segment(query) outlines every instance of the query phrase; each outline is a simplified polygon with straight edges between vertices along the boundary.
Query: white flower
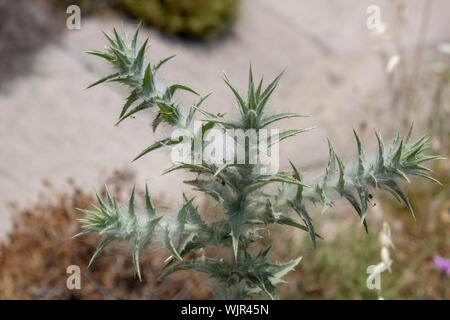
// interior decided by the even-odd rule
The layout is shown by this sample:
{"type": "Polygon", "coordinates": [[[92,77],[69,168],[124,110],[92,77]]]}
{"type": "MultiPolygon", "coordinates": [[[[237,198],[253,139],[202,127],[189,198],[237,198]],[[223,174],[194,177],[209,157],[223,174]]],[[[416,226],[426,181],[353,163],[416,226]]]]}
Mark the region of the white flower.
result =
{"type": "Polygon", "coordinates": [[[383,271],[387,270],[390,272],[392,272],[391,269],[392,260],[390,259],[390,255],[389,251],[387,247],[382,247],[381,252],[381,256],[382,262],[385,266],[385,270],[383,271]]]}
{"type": "Polygon", "coordinates": [[[385,222],[384,221],[382,230],[379,235],[379,240],[382,246],[385,247],[390,247],[394,248],[394,245],[391,239],[391,231],[389,225],[385,222]]]}

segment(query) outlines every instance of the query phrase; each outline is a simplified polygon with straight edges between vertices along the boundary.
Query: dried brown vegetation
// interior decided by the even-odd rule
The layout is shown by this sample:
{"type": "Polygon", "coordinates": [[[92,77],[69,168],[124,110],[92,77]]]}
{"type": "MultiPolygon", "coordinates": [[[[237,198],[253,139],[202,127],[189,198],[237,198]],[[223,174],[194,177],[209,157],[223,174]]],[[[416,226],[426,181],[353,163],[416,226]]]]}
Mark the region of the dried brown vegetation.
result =
{"type": "MultiPolygon", "coordinates": [[[[43,201],[31,208],[23,210],[13,208],[14,228],[0,248],[0,299],[206,299],[211,298],[210,290],[205,284],[205,279],[199,274],[187,271],[174,274],[160,283],[157,279],[164,260],[167,256],[164,252],[154,248],[147,251],[141,259],[141,268],[145,276],[142,282],[137,279],[128,251],[119,246],[108,248],[99,256],[90,269],[85,268],[98,244],[98,236],[92,235],[75,239],[70,238],[80,230],[80,223],[76,220],[82,216],[75,208],[89,209],[94,199],[75,186],[74,191],[66,194],[58,194],[55,201],[43,201]],[[81,267],[82,278],[80,290],[69,290],[66,286],[66,268],[70,265],[77,265],[81,267]]],[[[115,193],[121,191],[116,188],[115,193]]]]}

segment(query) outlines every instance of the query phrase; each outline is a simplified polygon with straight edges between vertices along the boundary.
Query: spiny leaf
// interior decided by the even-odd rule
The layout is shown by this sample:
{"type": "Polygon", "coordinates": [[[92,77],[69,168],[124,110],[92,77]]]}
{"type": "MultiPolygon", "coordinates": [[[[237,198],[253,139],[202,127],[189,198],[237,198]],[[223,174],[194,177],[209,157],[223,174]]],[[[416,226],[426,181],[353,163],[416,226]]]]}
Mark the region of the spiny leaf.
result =
{"type": "Polygon", "coordinates": [[[268,125],[272,123],[283,119],[295,117],[309,117],[309,115],[307,115],[296,113],[280,113],[282,114],[278,114],[262,119],[259,125],[259,128],[263,128],[268,125]]]}
{"type": "Polygon", "coordinates": [[[316,235],[312,221],[306,210],[303,206],[300,206],[290,201],[289,202],[290,205],[299,216],[304,221],[308,228],[309,233],[313,243],[314,249],[316,246],[316,235]]]}
{"type": "MultiPolygon", "coordinates": [[[[295,176],[293,177],[296,179],[301,182],[302,178],[300,172],[294,164],[289,160],[289,162],[294,171],[295,176]]],[[[297,189],[296,198],[297,201],[302,201],[303,185],[298,185],[297,189]]]]}
{"type": "Polygon", "coordinates": [[[120,114],[119,119],[121,119],[124,115],[128,109],[134,102],[138,100],[139,96],[139,92],[138,89],[134,89],[128,97],[124,106],[120,114]]]}
{"type": "Polygon", "coordinates": [[[163,114],[161,113],[159,113],[158,116],[155,117],[152,123],[152,131],[155,132],[158,126],[162,123],[164,119],[161,115],[163,114]]]}
{"type": "Polygon", "coordinates": [[[336,160],[335,153],[333,149],[332,145],[329,139],[328,138],[329,154],[329,159],[324,180],[324,184],[326,184],[331,179],[334,174],[336,169],[335,164],[336,166],[336,160]]]}
{"type": "Polygon", "coordinates": [[[111,62],[116,58],[112,55],[105,52],[94,50],[90,51],[85,51],[85,53],[101,57],[111,62]]]}
{"type": "Polygon", "coordinates": [[[244,213],[242,212],[236,212],[229,216],[229,220],[231,231],[232,242],[232,246],[234,254],[234,258],[237,260],[239,244],[239,240],[241,232],[241,227],[244,220],[244,213]]]}
{"type": "Polygon", "coordinates": [[[214,175],[214,172],[209,168],[202,165],[197,164],[183,163],[178,163],[168,169],[164,170],[163,175],[171,172],[176,170],[183,169],[189,169],[193,171],[209,173],[209,174],[214,175]]]}
{"type": "Polygon", "coordinates": [[[405,144],[408,144],[410,140],[412,135],[413,127],[414,123],[412,123],[408,132],[405,142],[405,144]]]}
{"type": "Polygon", "coordinates": [[[131,70],[137,73],[140,73],[142,69],[144,61],[144,57],[145,51],[147,47],[148,37],[144,42],[139,51],[133,63],[131,70]]]}
{"type": "Polygon", "coordinates": [[[377,132],[375,132],[377,138],[378,144],[378,168],[384,168],[385,158],[384,151],[385,153],[385,147],[382,139],[379,133],[377,132]]]}
{"type": "Polygon", "coordinates": [[[268,281],[266,282],[261,282],[259,285],[262,290],[268,295],[271,300],[279,300],[279,298],[277,294],[274,286],[268,281]]]}
{"type": "Polygon", "coordinates": [[[151,71],[151,67],[150,63],[149,63],[145,71],[143,81],[142,88],[143,86],[143,92],[145,96],[147,96],[154,90],[153,75],[151,71]]]}
{"type": "Polygon", "coordinates": [[[121,84],[131,86],[129,87],[134,87],[137,85],[137,81],[131,76],[127,74],[128,75],[114,77],[114,78],[107,80],[107,82],[116,82],[121,84]]]}
{"type": "Polygon", "coordinates": [[[221,166],[220,166],[214,174],[213,177],[217,177],[220,173],[228,167],[234,164],[229,163],[225,163],[221,166]]]}
{"type": "Polygon", "coordinates": [[[402,179],[408,183],[410,182],[409,178],[406,175],[401,169],[397,168],[395,168],[394,171],[394,173],[401,177],[402,179]]]}
{"type": "Polygon", "coordinates": [[[248,110],[247,106],[244,100],[238,91],[231,82],[228,78],[226,74],[224,72],[224,80],[227,85],[232,91],[236,98],[240,108],[241,114],[246,114],[248,110]]]}
{"type": "Polygon", "coordinates": [[[114,240],[111,238],[106,238],[102,240],[96,249],[95,253],[94,253],[89,262],[88,267],[90,267],[92,263],[93,263],[95,259],[102,250],[109,244],[114,240]]]}
{"type": "Polygon", "coordinates": [[[146,208],[147,212],[150,216],[151,217],[156,217],[156,211],[154,206],[151,200],[150,194],[149,193],[148,186],[146,183],[145,192],[145,196],[146,208]]]}
{"type": "Polygon", "coordinates": [[[302,256],[301,256],[294,260],[292,260],[284,264],[278,265],[276,266],[276,270],[277,269],[275,273],[273,273],[273,276],[279,279],[280,279],[295,268],[300,262],[302,260],[302,256]]]}
{"type": "Polygon", "coordinates": [[[207,117],[207,120],[203,120],[205,121],[209,121],[215,123],[217,123],[229,128],[241,128],[241,124],[237,122],[231,120],[227,120],[221,117],[219,117],[196,106],[192,106],[192,108],[194,108],[207,117]]]}
{"type": "Polygon", "coordinates": [[[135,187],[133,187],[131,196],[129,202],[129,208],[128,213],[132,218],[136,223],[136,216],[134,204],[135,192],[135,187]]]}
{"type": "Polygon", "coordinates": [[[443,184],[438,180],[423,172],[417,171],[411,171],[410,174],[422,177],[427,179],[433,182],[439,184],[437,185],[443,186],[443,184]]]}
{"type": "Polygon", "coordinates": [[[129,65],[130,65],[130,61],[128,57],[122,52],[119,50],[115,48],[111,47],[110,49],[114,54],[116,58],[117,62],[123,70],[126,70],[129,65]]]}
{"type": "Polygon", "coordinates": [[[163,64],[164,64],[176,56],[177,55],[172,55],[170,56],[165,58],[161,60],[156,64],[153,67],[153,72],[156,73],[163,64]]]}
{"type": "Polygon", "coordinates": [[[137,40],[139,32],[142,26],[142,22],[140,22],[137,27],[132,40],[131,47],[134,53],[136,51],[137,45],[137,40]]]}
{"type": "Polygon", "coordinates": [[[110,192],[108,187],[105,184],[105,190],[108,203],[110,207],[114,207],[115,205],[115,201],[110,192]]]}
{"type": "Polygon", "coordinates": [[[146,231],[147,231],[149,236],[153,235],[153,233],[155,230],[157,225],[160,221],[162,218],[162,216],[158,217],[155,215],[153,219],[149,220],[146,224],[146,231]]]}
{"type": "Polygon", "coordinates": [[[403,140],[401,140],[400,144],[394,156],[392,161],[395,166],[398,166],[400,163],[402,157],[403,145],[403,140]]]}
{"type": "Polygon", "coordinates": [[[139,244],[137,240],[132,251],[132,258],[136,273],[138,276],[139,280],[143,281],[142,280],[142,278],[140,268],[140,262],[139,264],[140,256],[140,249],[141,249],[139,244]]]}
{"type": "Polygon", "coordinates": [[[264,91],[261,96],[261,99],[258,104],[257,109],[257,113],[260,114],[261,114],[270,96],[277,86],[280,79],[281,78],[285,71],[283,70],[267,87],[264,91]]]}
{"type": "Polygon", "coordinates": [[[101,209],[102,209],[106,211],[107,211],[107,208],[105,204],[101,198],[97,193],[96,196],[96,197],[101,209]]]}
{"type": "MultiPolygon", "coordinates": [[[[290,226],[295,227],[306,232],[310,232],[309,228],[308,227],[303,225],[289,217],[285,216],[281,216],[277,219],[276,223],[283,225],[287,225],[290,226]]],[[[315,237],[320,239],[323,240],[323,237],[316,233],[315,232],[315,237]]]]}
{"type": "Polygon", "coordinates": [[[190,111],[186,119],[186,127],[189,126],[192,121],[193,118],[195,113],[198,110],[194,107],[200,107],[200,106],[212,93],[212,92],[200,98],[200,100],[193,105],[191,106],[190,111]]]}
{"type": "Polygon", "coordinates": [[[256,128],[257,126],[257,114],[255,110],[252,109],[247,112],[247,117],[248,127],[251,128],[256,128]]]}
{"type": "Polygon", "coordinates": [[[95,82],[87,87],[87,89],[91,88],[97,85],[107,81],[116,77],[119,76],[119,73],[114,73],[116,74],[112,74],[105,77],[95,82]]]}
{"type": "Polygon", "coordinates": [[[122,121],[137,113],[141,111],[155,106],[155,104],[150,101],[144,101],[138,105],[131,110],[120,118],[115,125],[115,126],[119,125],[122,121]]]}
{"type": "Polygon", "coordinates": [[[361,178],[363,176],[364,172],[364,161],[365,163],[364,153],[362,149],[362,147],[360,139],[356,131],[354,129],[353,131],[354,135],[357,142],[358,154],[358,176],[361,178]]]}
{"type": "Polygon", "coordinates": [[[270,183],[277,182],[286,183],[296,185],[303,187],[310,187],[310,186],[303,183],[297,179],[292,178],[286,175],[278,174],[274,174],[276,175],[272,175],[263,177],[255,178],[252,182],[248,187],[248,191],[252,191],[262,187],[263,186],[270,183]]]}
{"type": "Polygon", "coordinates": [[[415,216],[414,211],[407,196],[404,192],[394,180],[390,180],[392,181],[388,181],[384,182],[385,185],[389,187],[391,192],[398,197],[403,200],[411,214],[414,219],[415,220],[416,220],[415,216]]]}
{"type": "Polygon", "coordinates": [[[169,229],[166,228],[165,234],[164,243],[167,249],[172,255],[172,256],[178,260],[182,260],[182,258],[179,254],[175,248],[171,238],[170,237],[170,233],[169,229]]]}
{"type": "Polygon", "coordinates": [[[182,137],[178,138],[180,139],[175,139],[167,138],[156,142],[149,147],[145,149],[135,158],[134,157],[133,161],[139,160],[138,159],[150,152],[165,146],[178,144],[179,143],[182,141],[182,137]]]}
{"type": "Polygon", "coordinates": [[[117,46],[116,42],[112,39],[112,36],[108,33],[104,31],[102,31],[102,32],[107,39],[113,47],[117,47],[117,46]]]}
{"type": "Polygon", "coordinates": [[[115,41],[117,45],[121,50],[125,49],[125,43],[124,43],[122,38],[119,35],[116,29],[115,28],[114,26],[113,28],[114,35],[115,37],[115,41]]]}
{"type": "Polygon", "coordinates": [[[252,67],[250,63],[249,72],[248,91],[248,100],[247,98],[248,108],[251,109],[255,109],[256,105],[256,100],[254,84],[253,80],[253,76],[252,67]]]}
{"type": "Polygon", "coordinates": [[[368,191],[367,191],[365,186],[360,184],[356,186],[357,191],[360,199],[361,207],[361,216],[362,224],[365,220],[366,222],[366,216],[368,209],[368,205],[367,207],[368,201],[368,191]]]}
{"type": "Polygon", "coordinates": [[[338,188],[339,192],[343,192],[345,189],[345,180],[344,176],[345,172],[345,167],[341,159],[336,154],[336,158],[338,162],[339,169],[339,173],[338,188]]]}
{"type": "Polygon", "coordinates": [[[301,133],[306,132],[315,128],[313,127],[309,128],[300,129],[292,130],[288,130],[275,135],[272,135],[268,140],[268,147],[272,146],[273,144],[278,143],[285,139],[298,134],[301,133]]]}
{"type": "Polygon", "coordinates": [[[328,208],[333,206],[333,202],[332,201],[328,196],[326,192],[326,189],[325,182],[323,186],[319,183],[317,184],[316,185],[316,191],[322,201],[323,205],[323,207],[321,211],[321,214],[324,214],[328,208]]]}
{"type": "Polygon", "coordinates": [[[183,199],[184,203],[183,206],[179,211],[177,218],[178,222],[182,225],[184,225],[185,222],[186,224],[186,219],[188,214],[188,210],[187,209],[192,203],[194,199],[194,198],[187,200],[186,196],[183,193],[183,199]]]}
{"type": "Polygon", "coordinates": [[[261,77],[261,78],[256,91],[256,95],[258,98],[259,100],[261,92],[262,88],[263,81],[263,77],[261,77]]]}
{"type": "Polygon", "coordinates": [[[397,128],[396,133],[396,135],[393,142],[391,147],[390,152],[391,153],[396,149],[397,149],[399,143],[401,138],[400,136],[400,132],[397,128]]]}
{"type": "Polygon", "coordinates": [[[366,219],[362,219],[363,217],[362,209],[361,208],[358,202],[352,193],[348,192],[347,190],[340,194],[351,204],[363,222],[363,223],[366,233],[368,233],[368,228],[367,221],[366,219]]]}
{"type": "Polygon", "coordinates": [[[169,86],[166,91],[166,94],[169,100],[172,98],[176,90],[182,90],[187,91],[199,96],[199,94],[192,89],[186,86],[178,84],[174,84],[170,86],[169,86]]]}
{"type": "Polygon", "coordinates": [[[197,236],[196,233],[192,232],[190,233],[184,233],[181,235],[178,243],[177,252],[183,252],[188,244],[197,236]]]}

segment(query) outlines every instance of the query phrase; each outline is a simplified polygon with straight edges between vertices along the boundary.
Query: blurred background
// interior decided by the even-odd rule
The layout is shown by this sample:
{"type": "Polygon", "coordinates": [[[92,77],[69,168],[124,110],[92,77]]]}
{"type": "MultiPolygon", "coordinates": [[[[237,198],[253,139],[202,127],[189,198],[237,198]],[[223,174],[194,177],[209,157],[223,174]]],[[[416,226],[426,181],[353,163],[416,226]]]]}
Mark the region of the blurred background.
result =
{"type": "MultiPolygon", "coordinates": [[[[450,129],[450,2],[446,0],[315,0],[104,0],[0,0],[0,299],[207,299],[212,297],[208,281],[204,276],[189,272],[173,275],[160,283],[156,279],[166,254],[157,248],[150,249],[143,257],[143,282],[137,281],[126,249],[118,246],[106,250],[88,271],[86,266],[98,242],[96,236],[70,239],[79,229],[77,208],[89,208],[96,192],[104,192],[103,187],[106,182],[118,196],[128,194],[134,184],[142,191],[146,181],[160,208],[176,209],[181,202],[181,191],[192,193],[178,174],[161,177],[161,172],[168,166],[169,152],[162,151],[132,163],[132,159],[155,139],[168,133],[169,127],[153,135],[149,119],[141,116],[123,123],[118,127],[113,126],[126,97],[126,89],[110,84],[85,91],[87,86],[109,73],[109,66],[83,51],[105,48],[106,40],[100,31],[110,31],[113,25],[131,34],[140,20],[144,22],[141,37],[150,36],[150,58],[154,61],[173,54],[178,56],[160,71],[162,78],[187,84],[202,94],[214,91],[205,106],[208,110],[233,116],[236,112],[233,97],[222,81],[223,70],[242,91],[246,90],[248,66],[252,64],[254,72],[268,80],[287,68],[269,107],[279,112],[301,112],[313,117],[288,120],[284,124],[288,128],[318,126],[314,130],[283,143],[280,148],[280,169],[286,169],[291,158],[310,180],[323,173],[328,154],[327,137],[331,139],[336,151],[345,159],[355,159],[356,151],[352,127],[361,134],[366,152],[377,150],[374,130],[380,130],[386,140],[392,138],[397,127],[404,133],[414,121],[416,138],[424,134],[433,135],[432,152],[449,157],[450,129]],[[74,263],[83,269],[82,290],[67,290],[66,285],[66,267],[74,263]],[[67,7],[73,3],[81,7],[81,29],[67,29],[67,7]],[[371,4],[380,7],[382,28],[369,31],[367,9],[371,4]]],[[[299,255],[304,257],[296,271],[289,274],[279,294],[284,299],[377,299],[380,293],[366,287],[366,267],[379,262],[381,246],[377,237],[384,221],[390,224],[395,249],[391,250],[392,272],[382,274],[382,296],[386,299],[450,299],[450,225],[449,160],[433,165],[434,175],[444,186],[416,179],[407,188],[418,219],[414,221],[403,206],[383,194],[374,194],[374,205],[368,215],[370,231],[367,236],[352,209],[343,204],[325,214],[315,213],[313,219],[326,239],[314,250],[307,236],[275,227],[270,237],[274,241],[273,260],[283,261],[299,255]]],[[[198,197],[196,201],[205,214],[215,214],[210,200],[198,197]]],[[[181,102],[192,103],[189,96],[179,96],[181,102]]]]}

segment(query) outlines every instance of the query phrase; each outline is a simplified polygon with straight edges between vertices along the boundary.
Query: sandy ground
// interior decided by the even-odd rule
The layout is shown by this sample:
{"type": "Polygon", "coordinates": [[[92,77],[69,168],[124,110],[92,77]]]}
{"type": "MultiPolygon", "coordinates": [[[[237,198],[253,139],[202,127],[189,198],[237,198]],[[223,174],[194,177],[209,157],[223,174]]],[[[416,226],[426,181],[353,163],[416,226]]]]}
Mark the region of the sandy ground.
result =
{"type": "MultiPolygon", "coordinates": [[[[178,57],[160,71],[164,78],[188,84],[202,93],[214,92],[205,107],[216,112],[235,113],[233,97],[221,80],[222,69],[244,90],[250,60],[257,74],[264,74],[267,81],[287,66],[287,71],[271,103],[272,110],[312,114],[313,118],[290,120],[285,123],[286,127],[302,127],[317,125],[318,129],[293,139],[281,147],[282,167],[286,166],[288,158],[295,160],[302,170],[312,173],[325,163],[327,157],[326,136],[330,137],[344,158],[352,157],[355,151],[351,128],[361,128],[364,137],[372,136],[373,128],[384,128],[389,135],[399,120],[380,115],[387,106],[385,76],[379,54],[380,47],[390,50],[391,46],[372,36],[366,27],[366,9],[369,4],[379,4],[382,9],[382,19],[390,23],[392,14],[388,1],[349,1],[247,0],[244,5],[241,18],[231,33],[215,44],[206,47],[167,38],[152,29],[144,28],[141,35],[150,34],[152,47],[149,51],[154,60],[176,53],[178,57]]],[[[143,117],[128,121],[117,127],[113,127],[125,97],[125,91],[112,84],[88,90],[83,89],[109,71],[107,66],[94,57],[84,54],[83,50],[102,49],[106,43],[100,31],[122,24],[131,33],[135,23],[118,18],[82,20],[82,30],[64,31],[62,42],[49,44],[37,53],[30,73],[20,77],[3,87],[0,93],[0,236],[10,227],[9,215],[6,204],[11,201],[19,202],[21,207],[36,201],[38,194],[43,190],[42,179],[46,179],[59,189],[67,188],[66,178],[72,177],[76,183],[93,192],[106,174],[115,168],[129,169],[137,173],[136,183],[142,186],[147,180],[153,194],[163,194],[175,203],[180,201],[179,189],[188,190],[178,175],[160,177],[160,172],[168,166],[168,152],[159,152],[133,163],[129,161],[154,140],[147,118],[143,117]]],[[[442,41],[450,39],[449,0],[436,0],[428,33],[427,46],[431,48],[442,41]]],[[[408,2],[403,38],[406,48],[413,48],[417,37],[423,1],[408,2]]],[[[180,98],[189,104],[193,100],[187,95],[180,98]]],[[[163,130],[156,137],[169,133],[163,130]]],[[[369,147],[375,140],[371,137],[369,147]]]]}

